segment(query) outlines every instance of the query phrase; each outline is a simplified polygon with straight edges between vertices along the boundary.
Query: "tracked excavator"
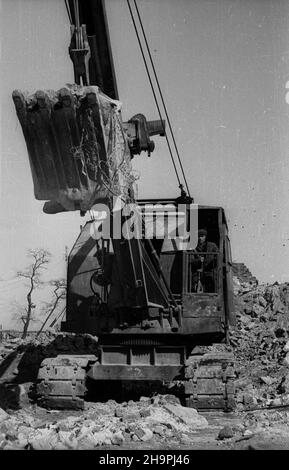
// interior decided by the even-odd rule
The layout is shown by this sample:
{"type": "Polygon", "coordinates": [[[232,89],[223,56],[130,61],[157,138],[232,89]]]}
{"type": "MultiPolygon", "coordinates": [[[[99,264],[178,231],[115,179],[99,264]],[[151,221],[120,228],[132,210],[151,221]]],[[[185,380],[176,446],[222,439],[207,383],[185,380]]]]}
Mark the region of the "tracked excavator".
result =
{"type": "MultiPolygon", "coordinates": [[[[177,383],[186,406],[203,410],[218,409],[231,411],[234,407],[234,359],[231,353],[209,349],[212,344],[227,344],[229,325],[235,322],[232,295],[230,242],[224,208],[196,205],[179,180],[181,195],[170,199],[137,200],[135,193],[135,179],[130,160],[143,152],[152,153],[154,149],[153,135],[166,136],[166,122],[159,111],[159,120],[149,121],[140,113],[123,123],[114,69],[104,0],[70,0],[65,3],[72,29],[69,53],[73,63],[75,83],[55,92],[39,90],[31,95],[18,90],[13,91],[13,100],[27,146],[36,199],[46,201],[43,210],[48,214],[78,210],[82,215],[90,213],[90,218],[83,227],[68,257],[66,319],[61,324],[62,332],[90,334],[98,338],[98,354],[70,354],[47,358],[42,362],[38,376],[38,394],[40,403],[44,406],[59,408],[84,408],[88,382],[120,384],[147,382],[177,383]],[[209,239],[218,249],[211,253],[196,251],[199,227],[207,229],[209,239]],[[206,282],[206,268],[211,282],[206,282]]],[[[128,6],[139,39],[136,16],[141,19],[138,9],[133,11],[128,0],[128,6]]]]}

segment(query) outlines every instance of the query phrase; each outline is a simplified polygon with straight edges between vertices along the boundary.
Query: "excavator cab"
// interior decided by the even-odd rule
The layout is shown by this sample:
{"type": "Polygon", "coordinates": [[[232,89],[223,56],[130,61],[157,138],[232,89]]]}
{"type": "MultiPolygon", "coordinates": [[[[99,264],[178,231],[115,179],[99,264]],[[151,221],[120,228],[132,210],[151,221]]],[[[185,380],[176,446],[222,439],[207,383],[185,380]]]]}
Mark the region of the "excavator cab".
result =
{"type": "Polygon", "coordinates": [[[234,323],[232,303],[233,301],[231,279],[232,262],[227,227],[224,211],[221,207],[195,206],[197,227],[207,227],[208,238],[218,249],[214,252],[200,253],[177,237],[173,238],[164,236],[164,225],[168,225],[168,215],[173,216],[171,211],[161,218],[148,212],[147,207],[174,207],[174,201],[146,200],[139,203],[140,208],[146,208],[146,238],[129,242],[110,239],[96,241],[93,236],[93,222],[88,222],[82,231],[69,256],[68,277],[67,318],[62,328],[72,331],[88,332],[100,336],[106,331],[110,334],[130,334],[134,331],[144,332],[141,323],[147,321],[145,330],[146,334],[167,334],[175,330],[180,334],[194,336],[212,334],[218,340],[225,338],[228,325],[234,323]],[[173,326],[167,326],[163,318],[171,311],[173,326]],[[100,320],[98,309],[107,309],[107,318],[100,320]],[[200,257],[208,258],[206,266],[200,269],[200,257]],[[147,291],[147,298],[141,298],[142,291],[147,291]],[[110,317],[110,326],[102,326],[110,317]],[[156,232],[152,233],[152,226],[158,225],[156,232]],[[154,255],[159,262],[156,268],[154,255]],[[202,285],[202,289],[198,289],[198,283],[202,285]],[[120,321],[118,315],[126,319],[120,321]],[[128,326],[123,329],[123,322],[128,326]]]}
{"type": "MultiPolygon", "coordinates": [[[[231,270],[232,266],[228,233],[224,210],[219,207],[196,206],[198,226],[207,227],[208,235],[218,248],[218,252],[208,253],[212,258],[211,274],[214,284],[214,289],[198,291],[194,284],[194,259],[197,251],[178,239],[160,237],[159,231],[151,239],[151,246],[147,247],[148,239],[138,240],[142,248],[134,251],[134,247],[126,245],[121,249],[122,257],[113,250],[119,250],[119,244],[115,245],[111,239],[96,241],[91,235],[91,221],[84,227],[69,256],[68,271],[68,288],[66,321],[62,323],[62,331],[89,333],[99,338],[99,357],[88,373],[90,379],[103,382],[120,380],[124,383],[134,381],[158,381],[182,383],[187,404],[201,409],[216,408],[231,409],[233,405],[233,355],[200,354],[199,347],[226,341],[229,324],[235,323],[232,304],[231,270]],[[134,278],[128,274],[132,272],[128,254],[132,257],[139,272],[139,285],[134,283],[134,278]],[[138,290],[149,290],[148,303],[137,304],[136,300],[142,299],[141,294],[135,295],[138,290]],[[113,274],[115,259],[119,268],[126,261],[122,276],[126,281],[120,283],[120,272],[113,274]],[[126,298],[122,290],[126,282],[130,284],[126,298]],[[153,250],[159,261],[159,272],[154,263],[153,250]],[[199,386],[192,383],[193,377],[199,377],[199,386]]],[[[140,206],[161,204],[159,200],[140,201],[140,206]]],[[[174,205],[175,201],[170,200],[163,206],[174,205]]],[[[148,220],[148,233],[151,229],[152,220],[148,220]]]]}

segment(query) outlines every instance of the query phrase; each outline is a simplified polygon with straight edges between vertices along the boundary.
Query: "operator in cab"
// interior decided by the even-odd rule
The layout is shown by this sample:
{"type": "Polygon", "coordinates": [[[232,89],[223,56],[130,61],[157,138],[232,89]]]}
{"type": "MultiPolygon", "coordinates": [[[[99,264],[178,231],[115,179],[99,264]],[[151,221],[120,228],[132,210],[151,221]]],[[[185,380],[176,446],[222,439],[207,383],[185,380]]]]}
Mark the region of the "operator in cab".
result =
{"type": "Polygon", "coordinates": [[[200,293],[205,292],[211,293],[216,292],[215,279],[215,272],[217,265],[217,257],[218,249],[217,245],[213,242],[207,240],[208,235],[207,230],[203,228],[198,231],[198,243],[193,255],[191,259],[192,281],[192,291],[200,293]]]}

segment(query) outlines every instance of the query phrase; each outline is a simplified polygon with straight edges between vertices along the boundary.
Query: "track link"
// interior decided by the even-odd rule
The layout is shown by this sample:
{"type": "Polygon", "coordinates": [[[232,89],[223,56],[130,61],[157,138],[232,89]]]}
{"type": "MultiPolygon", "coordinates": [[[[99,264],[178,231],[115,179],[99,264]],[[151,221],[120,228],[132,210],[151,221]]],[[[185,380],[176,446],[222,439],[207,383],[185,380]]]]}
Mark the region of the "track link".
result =
{"type": "Polygon", "coordinates": [[[86,375],[88,368],[98,359],[93,355],[83,355],[79,356],[69,355],[59,355],[55,358],[48,358],[43,361],[39,370],[37,389],[38,403],[45,408],[64,409],[84,409],[84,399],[86,392],[86,375]]]}

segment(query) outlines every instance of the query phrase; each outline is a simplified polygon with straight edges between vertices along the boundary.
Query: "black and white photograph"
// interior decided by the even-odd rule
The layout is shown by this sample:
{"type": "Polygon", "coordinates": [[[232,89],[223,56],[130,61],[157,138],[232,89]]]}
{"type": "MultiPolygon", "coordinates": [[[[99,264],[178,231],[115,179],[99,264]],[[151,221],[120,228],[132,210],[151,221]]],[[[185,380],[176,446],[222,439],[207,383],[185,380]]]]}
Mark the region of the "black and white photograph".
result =
{"type": "Polygon", "coordinates": [[[93,451],[94,465],[133,468],[145,465],[161,465],[167,468],[190,467],[194,463],[193,451],[216,451],[289,450],[289,0],[0,0],[0,450],[49,451],[93,451]]]}

